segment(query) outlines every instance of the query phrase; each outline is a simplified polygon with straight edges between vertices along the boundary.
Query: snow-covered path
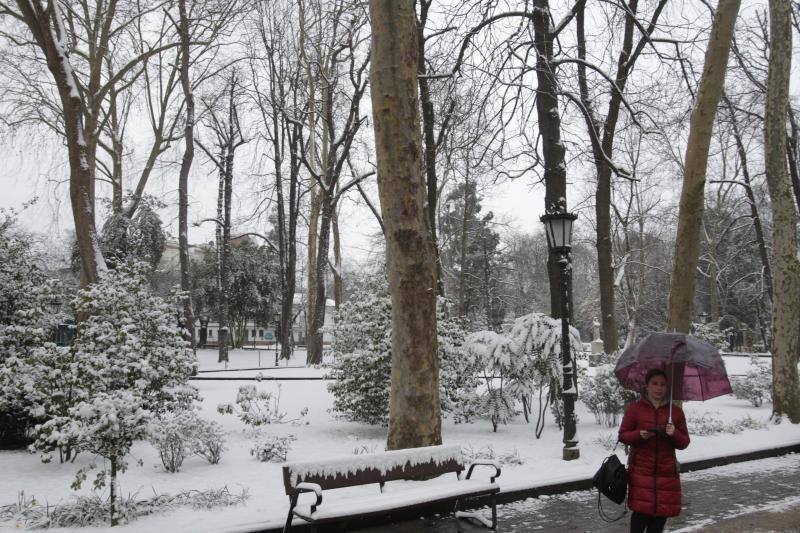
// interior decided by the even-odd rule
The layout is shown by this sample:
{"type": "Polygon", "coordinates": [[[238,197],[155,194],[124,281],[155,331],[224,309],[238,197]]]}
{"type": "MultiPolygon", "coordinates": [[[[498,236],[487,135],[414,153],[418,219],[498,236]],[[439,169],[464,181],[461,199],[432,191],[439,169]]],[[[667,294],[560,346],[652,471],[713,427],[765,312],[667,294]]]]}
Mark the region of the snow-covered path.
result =
{"type": "MultiPolygon", "coordinates": [[[[721,521],[761,512],[778,512],[800,508],[800,453],[785,456],[723,466],[682,475],[684,506],[683,515],[668,520],[667,531],[675,533],[699,532],[721,521]]],[[[601,522],[596,510],[597,496],[595,491],[580,491],[560,495],[540,497],[498,506],[498,532],[527,532],[531,531],[558,532],[623,532],[628,530],[629,516],[613,524],[601,522]]],[[[416,520],[360,530],[364,533],[447,533],[480,531],[485,530],[462,522],[458,524],[451,516],[431,519],[416,520]]],[[[800,523],[786,523],[786,529],[770,529],[770,531],[799,531],[800,523]]],[[[603,508],[615,517],[618,513],[614,505],[605,500],[603,508]]]]}

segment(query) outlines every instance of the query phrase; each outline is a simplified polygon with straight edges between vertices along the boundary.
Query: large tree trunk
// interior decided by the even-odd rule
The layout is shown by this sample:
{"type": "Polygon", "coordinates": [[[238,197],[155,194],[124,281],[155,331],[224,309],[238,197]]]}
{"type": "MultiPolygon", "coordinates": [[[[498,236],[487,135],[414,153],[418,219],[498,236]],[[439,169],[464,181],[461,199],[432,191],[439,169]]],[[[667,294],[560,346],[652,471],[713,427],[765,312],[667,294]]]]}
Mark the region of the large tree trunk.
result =
{"type": "Polygon", "coordinates": [[[387,271],[392,302],[392,363],[387,448],[396,449],[441,444],[441,425],[436,316],[436,270],[426,200],[426,187],[421,171],[421,146],[417,69],[418,50],[413,0],[370,0],[370,17],[372,28],[372,62],[370,68],[372,87],[372,101],[381,209],[386,229],[387,271]]]}
{"type": "Polygon", "coordinates": [[[321,330],[324,324],[327,297],[325,275],[330,242],[331,221],[335,207],[335,199],[329,194],[323,194],[321,198],[321,205],[319,223],[319,237],[317,241],[317,250],[315,270],[316,270],[315,301],[312,310],[313,321],[308,332],[307,355],[307,364],[316,365],[322,363],[323,337],[321,330]]]}
{"type": "Polygon", "coordinates": [[[192,349],[196,347],[193,307],[190,292],[188,237],[188,178],[194,155],[194,120],[195,106],[189,74],[190,52],[190,41],[189,24],[186,6],[186,0],[179,0],[181,51],[180,77],[186,106],[186,120],[184,130],[185,149],[180,168],[178,192],[179,196],[179,211],[178,215],[179,231],[179,253],[181,290],[185,292],[183,311],[184,326],[189,331],[192,349]]]}
{"type": "Polygon", "coordinates": [[[84,124],[84,104],[78,89],[79,85],[64,47],[70,36],[61,33],[65,27],[56,2],[43,3],[18,0],[17,4],[25,22],[44,55],[59,94],[64,122],[64,133],[67,144],[70,173],[70,198],[81,266],[81,286],[96,282],[100,272],[107,270],[100,246],[95,224],[95,205],[94,180],[96,143],[94,138],[92,125],[84,124]]]}
{"type": "Polygon", "coordinates": [[[773,412],[775,416],[787,415],[793,423],[800,423],[800,382],[797,365],[800,358],[800,273],[800,261],[798,257],[797,216],[787,173],[786,146],[786,114],[788,106],[791,65],[791,7],[788,0],[770,0],[770,53],[765,120],[765,153],[766,173],[772,208],[773,223],[774,276],[772,329],[773,385],[773,412]]]}
{"type": "Polygon", "coordinates": [[[311,339],[315,319],[314,314],[316,308],[317,292],[317,267],[316,269],[317,257],[319,215],[321,203],[320,189],[312,177],[312,182],[310,196],[310,207],[307,248],[307,285],[306,308],[306,331],[308,362],[310,363],[310,349],[307,345],[312,342],[311,339]]]}
{"type": "MultiPolygon", "coordinates": [[[[545,209],[550,210],[559,203],[560,198],[566,199],[566,178],[565,149],[560,136],[560,120],[557,97],[558,87],[553,64],[553,37],[550,22],[549,0],[534,0],[534,25],[537,60],[536,64],[537,80],[536,100],[539,131],[541,135],[544,164],[545,196],[545,209]]],[[[549,254],[548,263],[548,273],[550,285],[551,316],[559,319],[561,315],[561,271],[553,254],[549,254]]]]}
{"type": "Polygon", "coordinates": [[[741,0],[720,0],[714,18],[705,58],[704,67],[691,117],[689,137],[685,156],[684,175],[679,208],[679,216],[668,309],[667,330],[688,333],[692,320],[700,237],[704,206],[704,193],[709,147],[718,103],[723,90],[731,40],[741,0]]]}
{"type": "Polygon", "coordinates": [[[336,311],[338,310],[343,300],[343,284],[342,273],[341,238],[339,230],[338,217],[338,208],[332,212],[332,222],[333,250],[334,264],[332,270],[334,281],[334,299],[336,311]]]}

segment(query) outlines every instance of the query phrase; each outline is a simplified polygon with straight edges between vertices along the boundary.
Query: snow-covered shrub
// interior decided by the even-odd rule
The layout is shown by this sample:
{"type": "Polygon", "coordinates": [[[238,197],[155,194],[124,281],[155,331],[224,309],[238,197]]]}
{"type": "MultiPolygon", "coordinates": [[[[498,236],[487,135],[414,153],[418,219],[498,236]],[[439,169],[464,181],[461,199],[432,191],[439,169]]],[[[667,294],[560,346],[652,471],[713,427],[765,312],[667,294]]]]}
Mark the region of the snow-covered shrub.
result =
{"type": "Polygon", "coordinates": [[[751,356],[750,368],[743,378],[735,378],[731,379],[733,394],[736,398],[748,400],[754,407],[760,407],[764,401],[772,402],[772,374],[771,365],[765,360],[757,356],[751,356]]]}
{"type": "Polygon", "coordinates": [[[214,421],[207,420],[197,417],[195,423],[193,438],[191,442],[191,452],[203,458],[211,464],[218,464],[222,455],[227,449],[225,445],[226,443],[225,433],[221,425],[214,421]]]}
{"type": "Polygon", "coordinates": [[[519,452],[515,447],[512,451],[499,453],[494,450],[493,446],[487,445],[477,449],[469,445],[462,447],[462,455],[466,464],[482,461],[494,461],[500,464],[507,465],[514,465],[516,466],[525,464],[525,459],[520,456],[519,452]]]}
{"type": "Polygon", "coordinates": [[[753,418],[748,414],[728,425],[732,429],[731,433],[738,433],[745,430],[751,430],[749,429],[758,430],[767,427],[767,425],[764,421],[753,418]]]}
{"type": "Polygon", "coordinates": [[[285,462],[291,447],[291,443],[296,440],[296,436],[292,435],[278,436],[273,435],[259,434],[250,450],[250,454],[262,462],[285,462]]]}
{"type": "Polygon", "coordinates": [[[277,395],[259,388],[253,385],[244,385],[239,387],[235,404],[228,403],[224,404],[219,404],[217,409],[220,414],[234,414],[247,425],[255,427],[272,424],[278,424],[290,422],[296,423],[307,414],[307,408],[303,409],[297,419],[286,420],[287,413],[280,411],[281,386],[279,384],[277,395]]]}
{"type": "Polygon", "coordinates": [[[484,383],[480,390],[476,391],[473,402],[476,415],[487,418],[491,421],[494,433],[500,424],[506,424],[518,414],[515,405],[521,393],[512,383],[526,383],[519,377],[531,373],[533,366],[528,359],[520,358],[509,349],[509,342],[504,336],[492,331],[480,331],[467,336],[465,343],[465,356],[483,379],[484,383]]]}
{"type": "MultiPolygon", "coordinates": [[[[147,428],[153,417],[169,411],[188,407],[197,399],[197,390],[187,383],[195,369],[196,359],[183,338],[183,331],[177,324],[175,310],[181,308],[176,296],[167,301],[150,293],[146,276],[150,267],[138,264],[103,273],[98,282],[80,291],[73,305],[75,312],[85,317],[68,354],[72,388],[64,400],[67,409],[47,413],[48,404],[38,406],[37,414],[47,421],[35,427],[37,439],[32,447],[43,452],[43,460],[49,460],[51,451],[73,441],[76,449],[92,452],[108,461],[109,469],[102,468],[94,483],[97,488],[110,484],[112,488],[112,523],[117,522],[116,476],[126,468],[125,458],[134,440],[145,438],[147,428]]],[[[81,469],[73,486],[79,487],[86,476],[86,469],[81,469]]],[[[45,365],[44,371],[56,376],[60,375],[60,369],[45,365]]],[[[34,385],[46,391],[47,382],[34,385]]]]}
{"type": "MultiPolygon", "coordinates": [[[[335,398],[331,411],[348,420],[383,426],[388,422],[388,412],[391,366],[391,304],[385,281],[381,279],[370,282],[348,301],[342,304],[336,315],[335,324],[331,329],[333,340],[331,346],[334,362],[328,377],[332,380],[327,387],[335,398]]],[[[460,320],[445,317],[445,303],[440,300],[437,313],[438,347],[441,409],[443,413],[451,413],[458,421],[470,418],[470,392],[475,386],[473,372],[465,367],[462,349],[464,334],[463,326],[460,320]]]]}
{"type": "Polygon", "coordinates": [[[728,347],[727,333],[733,330],[733,328],[721,329],[719,323],[720,322],[710,322],[708,323],[692,323],[691,327],[693,336],[703,340],[713,345],[720,350],[726,350],[728,347]]]}
{"type": "MultiPolygon", "coordinates": [[[[13,522],[17,528],[23,524],[28,529],[99,527],[108,525],[108,501],[96,493],[85,496],[78,496],[64,503],[40,505],[34,497],[27,497],[21,492],[18,502],[10,505],[0,506],[0,521],[13,522]]],[[[138,518],[175,509],[181,507],[188,507],[199,510],[205,510],[242,504],[250,497],[246,488],[239,493],[232,493],[226,486],[218,489],[194,490],[187,490],[174,495],[166,494],[157,494],[149,498],[139,500],[134,493],[120,500],[119,513],[124,523],[138,518]]]]}
{"type": "MultiPolygon", "coordinates": [[[[32,250],[30,238],[16,230],[14,216],[0,209],[0,447],[23,447],[31,441],[30,430],[35,423],[43,421],[41,417],[34,415],[33,411],[41,412],[37,402],[52,400],[51,393],[40,394],[36,383],[48,377],[46,372],[41,371],[38,361],[56,355],[56,347],[49,342],[51,331],[63,317],[55,314],[48,309],[62,300],[62,290],[58,281],[48,279],[39,267],[41,261],[32,250]]],[[[48,385],[53,391],[51,382],[59,380],[59,376],[50,376],[48,385]]],[[[60,394],[60,388],[55,388],[55,395],[60,394]]]]}
{"type": "MultiPolygon", "coordinates": [[[[543,416],[548,403],[556,407],[561,393],[562,370],[560,341],[561,337],[561,322],[538,312],[516,318],[507,336],[490,331],[483,331],[470,334],[465,341],[465,349],[471,368],[477,368],[483,375],[485,387],[478,395],[476,403],[483,415],[491,419],[495,431],[498,423],[506,423],[516,412],[515,402],[521,402],[526,419],[532,408],[534,397],[538,397],[539,406],[536,433],[538,439],[543,429],[543,416]]],[[[581,350],[580,336],[575,328],[570,328],[570,347],[574,359],[581,350]]]]}
{"type": "Polygon", "coordinates": [[[615,448],[618,442],[618,435],[615,433],[602,433],[593,438],[593,443],[598,445],[604,449],[611,451],[615,448]]]}
{"type": "Polygon", "coordinates": [[[168,413],[159,417],[150,425],[148,433],[148,440],[158,451],[164,470],[171,473],[179,472],[184,460],[190,452],[191,447],[195,437],[195,432],[198,418],[192,410],[182,410],[174,413],[168,413]]]}
{"type": "Polygon", "coordinates": [[[690,435],[706,436],[720,434],[720,433],[737,434],[748,429],[763,429],[767,425],[763,422],[746,415],[740,419],[727,424],[717,417],[719,413],[706,411],[700,415],[687,417],[687,425],[690,435]]]}
{"type": "Polygon", "coordinates": [[[594,376],[582,375],[579,380],[582,401],[594,415],[597,423],[610,427],[617,426],[619,417],[623,412],[626,404],[636,399],[636,393],[623,388],[615,374],[613,365],[604,365],[596,368],[594,376]]]}

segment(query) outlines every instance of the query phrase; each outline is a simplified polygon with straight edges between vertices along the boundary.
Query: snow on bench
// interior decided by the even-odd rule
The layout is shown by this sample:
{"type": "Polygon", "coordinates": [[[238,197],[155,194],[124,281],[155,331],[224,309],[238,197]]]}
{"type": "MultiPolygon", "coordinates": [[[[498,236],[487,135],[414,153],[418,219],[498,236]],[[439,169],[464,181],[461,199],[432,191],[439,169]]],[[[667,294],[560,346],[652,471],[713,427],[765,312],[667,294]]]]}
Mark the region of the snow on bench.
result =
{"type": "Polygon", "coordinates": [[[495,495],[500,489],[495,480],[501,473],[499,466],[492,462],[473,463],[469,468],[465,479],[460,479],[460,473],[465,469],[460,446],[433,446],[357,455],[339,459],[285,463],[283,467],[284,486],[291,503],[284,531],[289,531],[294,515],[310,523],[330,522],[348,517],[357,518],[452,500],[456,500],[456,516],[477,519],[493,530],[496,526],[496,506],[495,495]],[[380,494],[357,498],[349,498],[320,510],[323,490],[357,486],[374,483],[380,484],[380,494]],[[492,512],[491,521],[477,513],[457,511],[459,500],[489,495],[492,512]],[[410,487],[384,495],[385,484],[390,481],[421,479],[432,481],[424,484],[414,483],[410,487]],[[477,465],[490,466],[496,470],[487,482],[471,479],[473,470],[477,465]],[[316,503],[298,505],[299,494],[312,491],[316,497],[316,503]],[[454,480],[430,479],[448,473],[456,473],[454,480]]]}

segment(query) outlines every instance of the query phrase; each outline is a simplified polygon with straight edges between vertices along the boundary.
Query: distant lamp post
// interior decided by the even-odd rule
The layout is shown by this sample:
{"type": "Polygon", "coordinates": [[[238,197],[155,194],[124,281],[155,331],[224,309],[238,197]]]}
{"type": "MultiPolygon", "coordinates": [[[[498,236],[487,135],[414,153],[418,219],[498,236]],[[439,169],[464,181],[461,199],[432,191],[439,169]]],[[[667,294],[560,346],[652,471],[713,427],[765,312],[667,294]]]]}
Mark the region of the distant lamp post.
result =
{"type": "Polygon", "coordinates": [[[201,314],[199,317],[200,328],[199,337],[199,348],[205,348],[208,340],[208,332],[209,316],[201,314]]]}
{"type": "Polygon", "coordinates": [[[579,458],[580,454],[578,446],[575,413],[575,401],[577,397],[574,362],[571,356],[569,333],[569,313],[570,308],[568,279],[571,274],[571,260],[570,256],[573,228],[573,224],[577,217],[576,214],[567,212],[565,202],[561,202],[557,207],[540,218],[545,226],[549,251],[555,258],[561,272],[561,306],[560,313],[562,326],[561,343],[563,378],[562,394],[564,411],[563,460],[571,460],[579,458]]]}
{"type": "MultiPolygon", "coordinates": [[[[273,331],[275,354],[275,366],[277,367],[279,363],[278,338],[278,332],[280,328],[281,313],[276,311],[273,315],[274,331],[273,331]]],[[[284,341],[281,339],[282,343],[284,341]]]]}

